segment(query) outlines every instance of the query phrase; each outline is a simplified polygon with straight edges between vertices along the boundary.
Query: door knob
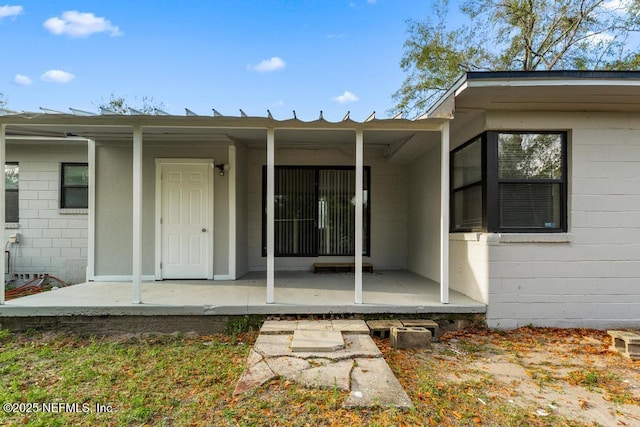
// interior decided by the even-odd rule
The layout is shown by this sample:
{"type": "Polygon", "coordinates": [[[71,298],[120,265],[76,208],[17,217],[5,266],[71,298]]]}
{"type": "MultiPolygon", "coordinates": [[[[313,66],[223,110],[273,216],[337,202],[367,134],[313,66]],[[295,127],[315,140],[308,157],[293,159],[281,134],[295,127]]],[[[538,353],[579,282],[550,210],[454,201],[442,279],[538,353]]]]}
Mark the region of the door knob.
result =
{"type": "Polygon", "coordinates": [[[207,230],[206,228],[202,228],[202,230],[201,230],[203,233],[208,231],[207,230]]]}

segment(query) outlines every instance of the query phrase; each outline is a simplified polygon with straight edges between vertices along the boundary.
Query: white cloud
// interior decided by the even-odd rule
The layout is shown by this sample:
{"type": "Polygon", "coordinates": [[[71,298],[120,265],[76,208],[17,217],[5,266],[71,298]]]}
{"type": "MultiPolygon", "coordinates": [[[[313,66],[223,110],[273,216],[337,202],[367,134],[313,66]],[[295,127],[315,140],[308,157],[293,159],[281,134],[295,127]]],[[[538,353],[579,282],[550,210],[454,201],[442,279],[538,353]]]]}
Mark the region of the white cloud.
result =
{"type": "Polygon", "coordinates": [[[327,39],[340,39],[346,37],[346,34],[344,33],[331,33],[326,36],[327,39]]]}
{"type": "Polygon", "coordinates": [[[22,6],[14,6],[7,5],[3,6],[0,6],[0,19],[2,19],[6,17],[15,17],[23,13],[24,10],[22,6]]]}
{"type": "Polygon", "coordinates": [[[272,57],[272,58],[261,61],[258,65],[249,66],[249,69],[254,71],[261,72],[271,72],[276,71],[280,69],[283,69],[286,65],[285,61],[278,57],[272,57]]]}
{"type": "Polygon", "coordinates": [[[588,41],[592,44],[596,45],[601,44],[606,44],[610,43],[614,40],[614,36],[610,34],[606,33],[590,33],[588,36],[588,41]]]}
{"type": "Polygon", "coordinates": [[[76,11],[65,11],[61,17],[53,17],[45,21],[43,25],[47,29],[52,33],[56,35],[67,35],[71,37],[87,37],[93,34],[105,32],[113,36],[117,36],[122,35],[121,31],[108,20],[103,17],[97,17],[92,13],[83,13],[76,11]]]}
{"type": "Polygon", "coordinates": [[[605,9],[610,10],[620,10],[629,6],[629,1],[625,0],[608,0],[610,1],[605,1],[602,5],[605,9]]]}
{"type": "Polygon", "coordinates": [[[59,70],[49,70],[41,75],[41,80],[52,83],[68,83],[74,79],[75,79],[75,75],[72,74],[65,71],[59,70]]]}
{"type": "Polygon", "coordinates": [[[271,105],[274,107],[281,107],[285,105],[283,104],[285,104],[283,100],[280,100],[271,105]]]}
{"type": "Polygon", "coordinates": [[[27,76],[19,74],[16,74],[15,78],[14,79],[14,83],[21,86],[26,86],[32,84],[32,79],[27,76]]]}
{"type": "Polygon", "coordinates": [[[376,4],[377,0],[367,0],[367,3],[370,4],[376,4]]]}
{"type": "Polygon", "coordinates": [[[342,95],[332,98],[333,101],[340,104],[355,102],[359,100],[359,97],[352,93],[348,91],[345,91],[342,95]]]}

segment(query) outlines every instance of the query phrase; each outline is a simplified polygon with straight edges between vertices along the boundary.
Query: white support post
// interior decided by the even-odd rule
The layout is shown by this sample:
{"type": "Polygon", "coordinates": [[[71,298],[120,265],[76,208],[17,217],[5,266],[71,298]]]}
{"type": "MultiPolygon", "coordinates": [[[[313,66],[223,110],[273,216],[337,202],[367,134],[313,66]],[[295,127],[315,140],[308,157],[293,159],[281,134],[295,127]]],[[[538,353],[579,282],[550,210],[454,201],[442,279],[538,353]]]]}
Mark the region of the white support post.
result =
{"type": "Polygon", "coordinates": [[[95,205],[96,183],[95,176],[96,172],[95,167],[95,141],[89,138],[87,150],[88,168],[88,253],[86,277],[86,281],[93,281],[95,274],[95,205]]]}
{"type": "Polygon", "coordinates": [[[267,244],[267,304],[274,304],[275,253],[275,246],[274,242],[275,234],[275,210],[274,206],[275,196],[274,197],[275,189],[275,130],[271,128],[267,130],[267,210],[266,214],[267,228],[267,237],[266,235],[267,244]]]}
{"type": "Polygon", "coordinates": [[[133,130],[133,227],[132,234],[133,240],[132,250],[133,270],[133,303],[138,304],[142,303],[141,289],[142,275],[142,161],[143,147],[142,128],[136,125],[133,130]]]}
{"type": "Polygon", "coordinates": [[[441,303],[445,304],[449,304],[449,202],[450,192],[449,188],[450,170],[450,135],[449,122],[447,121],[442,125],[441,136],[441,187],[440,214],[441,218],[440,225],[440,281],[441,303]]]}
{"type": "Polygon", "coordinates": [[[363,292],[362,287],[363,287],[362,266],[363,262],[362,258],[363,248],[363,150],[363,130],[356,130],[356,154],[355,177],[355,255],[355,304],[362,304],[363,300],[362,296],[363,292]]]}
{"type": "MultiPolygon", "coordinates": [[[[2,165],[2,179],[0,179],[0,194],[5,194],[5,176],[6,150],[6,124],[0,124],[0,165],[2,165]]],[[[0,271],[2,271],[2,278],[0,288],[0,305],[5,305],[5,283],[6,277],[5,275],[6,261],[4,252],[0,258],[0,271]]],[[[0,230],[2,234],[2,241],[4,241],[5,227],[5,198],[4,196],[0,198],[0,230]]]]}
{"type": "Polygon", "coordinates": [[[231,280],[236,280],[236,276],[237,236],[236,209],[237,211],[236,186],[236,174],[237,170],[236,161],[236,147],[233,145],[229,145],[228,150],[228,159],[229,169],[227,173],[229,197],[229,245],[228,268],[228,275],[231,280]]]}

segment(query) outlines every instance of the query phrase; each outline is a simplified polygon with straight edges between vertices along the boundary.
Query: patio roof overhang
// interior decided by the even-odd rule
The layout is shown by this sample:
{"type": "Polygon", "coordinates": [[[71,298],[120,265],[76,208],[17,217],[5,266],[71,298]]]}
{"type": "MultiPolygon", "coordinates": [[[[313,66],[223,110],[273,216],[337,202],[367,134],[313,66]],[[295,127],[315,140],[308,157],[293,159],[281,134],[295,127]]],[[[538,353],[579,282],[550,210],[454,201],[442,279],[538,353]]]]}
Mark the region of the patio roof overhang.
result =
{"type": "Polygon", "coordinates": [[[429,149],[437,146],[441,143],[440,133],[450,118],[434,118],[411,120],[401,118],[377,119],[373,114],[364,122],[353,121],[347,115],[343,121],[331,122],[321,117],[313,121],[303,121],[296,118],[278,120],[269,115],[265,117],[242,116],[223,116],[218,113],[211,116],[197,116],[189,113],[184,116],[161,114],[154,115],[140,114],[103,114],[89,115],[84,112],[64,113],[43,109],[42,113],[22,112],[6,112],[0,115],[0,123],[6,124],[7,142],[14,143],[42,142],[46,140],[58,143],[76,143],[80,139],[90,139],[98,143],[121,144],[131,144],[135,127],[142,130],[145,145],[179,144],[184,143],[228,145],[239,141],[250,146],[264,147],[268,129],[275,129],[278,148],[322,148],[353,145],[356,132],[363,132],[365,146],[379,150],[383,158],[402,164],[408,163],[429,149]]]}
{"type": "Polygon", "coordinates": [[[417,120],[411,120],[399,118],[379,119],[372,117],[362,122],[353,121],[347,117],[340,122],[330,122],[322,118],[312,121],[303,121],[295,118],[283,120],[278,120],[271,117],[231,116],[216,116],[124,114],[81,115],[77,114],[57,113],[6,112],[0,115],[0,123],[7,123],[7,134],[30,135],[37,133],[46,136],[56,136],[61,137],[73,135],[96,140],[103,139],[111,141],[125,140],[130,141],[133,127],[143,127],[146,139],[157,140],[178,135],[195,138],[211,136],[213,134],[223,134],[237,140],[248,141],[264,138],[264,130],[269,129],[287,130],[289,138],[293,140],[297,135],[294,131],[309,133],[316,131],[330,131],[340,136],[342,132],[362,131],[369,133],[378,140],[383,139],[382,134],[391,131],[400,132],[439,131],[448,118],[433,118],[417,120]],[[381,133],[376,138],[375,133],[381,133]]]}
{"type": "MultiPolygon", "coordinates": [[[[362,291],[363,155],[365,146],[382,146],[384,159],[409,163],[430,147],[440,145],[441,171],[441,303],[449,303],[448,274],[448,182],[449,144],[449,120],[453,117],[423,118],[415,121],[400,118],[376,119],[374,114],[362,122],[352,121],[347,114],[341,122],[325,121],[321,112],[319,120],[307,122],[296,119],[276,120],[269,113],[267,117],[249,117],[241,111],[241,117],[223,116],[214,111],[214,116],[195,116],[187,110],[187,116],[177,116],[165,114],[147,115],[134,110],[129,114],[106,114],[94,115],[71,109],[71,114],[43,109],[43,113],[28,113],[4,112],[0,117],[0,164],[4,163],[6,143],[13,140],[18,143],[26,138],[49,139],[59,143],[85,138],[89,148],[89,173],[92,177],[96,144],[107,143],[133,144],[133,231],[133,303],[141,303],[142,261],[142,166],[143,146],[149,144],[177,143],[198,141],[204,144],[232,144],[237,141],[264,146],[266,150],[267,180],[267,303],[274,303],[274,156],[276,144],[278,148],[310,144],[318,148],[339,144],[348,144],[355,148],[355,304],[362,304],[362,291]]],[[[3,304],[4,286],[2,282],[0,304],[3,304]]],[[[89,222],[96,221],[89,208],[89,222]]],[[[0,212],[0,228],[5,224],[0,212]]],[[[0,193],[5,189],[0,181],[0,193]]],[[[4,268],[2,258],[0,268],[4,268]]]]}

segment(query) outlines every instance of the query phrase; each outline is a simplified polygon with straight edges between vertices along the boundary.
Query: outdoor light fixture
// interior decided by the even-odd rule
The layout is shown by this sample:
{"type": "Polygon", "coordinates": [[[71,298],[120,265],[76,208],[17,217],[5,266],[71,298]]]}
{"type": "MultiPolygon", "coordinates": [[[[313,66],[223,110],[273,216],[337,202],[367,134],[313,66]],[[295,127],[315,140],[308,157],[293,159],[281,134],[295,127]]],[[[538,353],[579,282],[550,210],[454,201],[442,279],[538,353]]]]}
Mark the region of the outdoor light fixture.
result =
{"type": "Polygon", "coordinates": [[[227,171],[230,169],[230,165],[227,163],[221,163],[214,166],[219,169],[219,174],[220,176],[224,176],[226,171],[227,171]]]}

